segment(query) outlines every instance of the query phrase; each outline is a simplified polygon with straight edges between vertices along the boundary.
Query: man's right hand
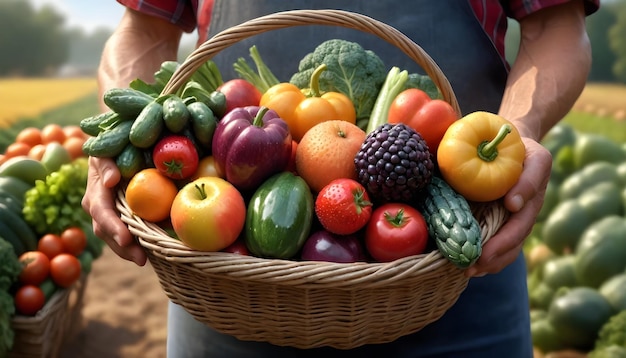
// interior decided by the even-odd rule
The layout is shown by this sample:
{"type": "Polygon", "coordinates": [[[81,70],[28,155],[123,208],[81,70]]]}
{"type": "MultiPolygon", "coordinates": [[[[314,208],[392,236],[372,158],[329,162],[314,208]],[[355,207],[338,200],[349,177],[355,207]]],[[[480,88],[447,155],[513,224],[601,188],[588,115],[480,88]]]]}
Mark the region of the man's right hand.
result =
{"type": "Polygon", "coordinates": [[[128,229],[125,223],[121,221],[119,214],[115,206],[116,187],[122,177],[114,161],[107,158],[90,157],[88,179],[85,194],[82,201],[82,208],[91,215],[94,234],[103,240],[120,257],[133,262],[140,266],[145,265],[147,258],[146,253],[128,229]]]}

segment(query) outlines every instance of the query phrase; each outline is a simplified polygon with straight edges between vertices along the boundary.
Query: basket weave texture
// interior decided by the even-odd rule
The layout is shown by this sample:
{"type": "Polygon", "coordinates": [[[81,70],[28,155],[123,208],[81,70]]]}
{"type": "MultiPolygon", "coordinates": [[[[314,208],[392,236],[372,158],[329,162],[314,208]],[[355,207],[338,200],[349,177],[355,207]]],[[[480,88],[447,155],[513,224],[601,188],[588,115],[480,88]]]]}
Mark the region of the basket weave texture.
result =
{"type": "MultiPolygon", "coordinates": [[[[427,254],[408,257],[387,263],[354,263],[308,262],[260,258],[227,253],[193,251],[155,224],[144,221],[131,212],[125,199],[124,188],[119,188],[116,204],[122,219],[144,248],[166,294],[173,302],[180,305],[198,320],[215,329],[243,340],[262,341],[278,345],[305,348],[328,346],[347,350],[364,344],[385,343],[415,332],[440,318],[456,301],[469,282],[462,271],[450,263],[436,250],[427,254]]],[[[340,10],[293,10],[260,17],[222,31],[197,48],[182,64],[165,87],[163,93],[173,93],[206,61],[230,45],[248,37],[272,30],[296,26],[313,25],[341,26],[371,33],[396,46],[423,68],[439,88],[445,100],[460,114],[458,104],[448,80],[433,60],[416,44],[396,29],[364,15],[340,10]]],[[[483,244],[501,227],[508,214],[499,202],[472,204],[474,214],[481,225],[483,244]]]]}
{"type": "Polygon", "coordinates": [[[11,323],[15,334],[13,347],[7,358],[51,358],[58,357],[63,344],[71,339],[78,331],[82,325],[82,313],[84,292],[87,284],[87,275],[83,274],[77,282],[68,288],[57,291],[40,311],[34,316],[15,316],[11,323]]]}

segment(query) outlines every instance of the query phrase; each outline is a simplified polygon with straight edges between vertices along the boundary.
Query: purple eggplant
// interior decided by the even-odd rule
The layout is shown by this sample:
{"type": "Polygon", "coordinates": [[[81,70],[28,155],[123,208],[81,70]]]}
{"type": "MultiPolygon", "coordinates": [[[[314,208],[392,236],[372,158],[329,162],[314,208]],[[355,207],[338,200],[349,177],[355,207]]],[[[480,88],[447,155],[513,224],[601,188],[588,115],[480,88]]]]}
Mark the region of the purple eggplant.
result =
{"type": "Polygon", "coordinates": [[[341,236],[322,229],[310,235],[304,244],[301,253],[301,259],[309,261],[324,261],[342,263],[348,263],[362,261],[366,261],[366,255],[362,244],[356,236],[353,235],[341,236]]]}
{"type": "Polygon", "coordinates": [[[248,106],[234,109],[225,115],[218,123],[212,140],[212,154],[214,158],[217,174],[228,181],[240,190],[245,191],[253,190],[273,174],[283,171],[288,165],[291,154],[292,138],[287,123],[274,111],[265,107],[255,106],[248,106]]]}

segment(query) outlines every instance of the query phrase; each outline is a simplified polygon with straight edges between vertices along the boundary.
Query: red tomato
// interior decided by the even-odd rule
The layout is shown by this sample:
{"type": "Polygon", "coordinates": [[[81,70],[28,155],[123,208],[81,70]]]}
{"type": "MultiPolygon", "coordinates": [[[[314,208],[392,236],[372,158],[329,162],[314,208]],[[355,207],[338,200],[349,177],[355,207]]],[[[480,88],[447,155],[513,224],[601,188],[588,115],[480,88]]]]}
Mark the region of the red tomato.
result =
{"type": "Polygon", "coordinates": [[[42,252],[50,259],[61,253],[65,252],[64,244],[59,235],[49,233],[41,237],[38,242],[38,251],[42,252]]]}
{"type": "Polygon", "coordinates": [[[50,260],[43,252],[37,251],[26,251],[19,257],[19,261],[25,264],[19,276],[19,281],[23,284],[39,285],[49,276],[51,267],[50,260]]]}
{"type": "Polygon", "coordinates": [[[199,156],[193,142],[187,137],[180,135],[170,135],[162,138],[154,145],[152,156],[155,166],[159,172],[168,177],[174,179],[183,179],[191,177],[197,170],[199,162],[199,156]]]}
{"type": "Polygon", "coordinates": [[[375,209],[365,231],[365,241],[367,250],[374,259],[380,262],[387,262],[409,256],[423,253],[427,245],[428,239],[428,229],[425,220],[419,211],[409,205],[400,203],[388,203],[382,205],[375,209]]]}
{"type": "Polygon", "coordinates": [[[217,90],[223,93],[226,99],[226,114],[234,108],[249,106],[255,106],[259,105],[262,94],[253,84],[243,79],[233,79],[223,83],[217,90]]]}
{"type": "Polygon", "coordinates": [[[81,228],[77,227],[70,227],[61,232],[60,238],[64,248],[64,251],[71,254],[75,256],[79,256],[83,252],[87,245],[87,238],[85,232],[81,228]]]}
{"type": "Polygon", "coordinates": [[[54,257],[50,262],[50,274],[54,283],[63,288],[69,287],[79,279],[81,274],[81,264],[77,257],[68,253],[63,253],[54,257]]]}
{"type": "Polygon", "coordinates": [[[392,102],[389,112],[388,119],[389,123],[404,123],[416,130],[423,138],[426,142],[431,152],[435,154],[438,148],[440,142],[448,127],[458,119],[457,115],[452,106],[448,103],[438,99],[432,100],[424,91],[414,88],[403,90],[392,102]]]}
{"type": "Polygon", "coordinates": [[[27,284],[20,287],[17,291],[14,297],[15,305],[17,312],[23,315],[34,315],[44,306],[45,302],[45,296],[43,292],[39,286],[27,284]]]}
{"type": "Polygon", "coordinates": [[[315,202],[315,212],[322,226],[331,233],[342,235],[347,235],[355,233],[366,225],[369,220],[372,213],[372,206],[367,191],[360,183],[355,180],[347,178],[341,178],[332,181],[322,188],[319,192],[315,202]]]}
{"type": "Polygon", "coordinates": [[[242,195],[232,184],[221,178],[208,176],[199,178],[187,184],[179,190],[171,206],[170,217],[173,229],[180,240],[192,249],[203,251],[220,251],[232,244],[238,237],[243,229],[246,215],[246,206],[242,195]]]}

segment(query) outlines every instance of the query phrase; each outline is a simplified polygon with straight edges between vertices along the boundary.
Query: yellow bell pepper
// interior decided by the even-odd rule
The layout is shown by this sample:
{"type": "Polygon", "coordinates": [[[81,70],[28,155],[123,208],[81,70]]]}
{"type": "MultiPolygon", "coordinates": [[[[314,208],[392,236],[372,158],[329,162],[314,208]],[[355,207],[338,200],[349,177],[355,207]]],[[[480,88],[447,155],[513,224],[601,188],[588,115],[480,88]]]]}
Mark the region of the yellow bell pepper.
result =
{"type": "Polygon", "coordinates": [[[478,111],[467,115],[450,125],[440,143],[437,153],[438,166],[445,181],[459,193],[469,200],[479,202],[491,201],[503,197],[518,180],[522,172],[525,155],[525,146],[517,129],[512,123],[499,115],[483,111],[478,111]]]}
{"type": "Polygon", "coordinates": [[[287,122],[293,139],[298,142],[310,128],[319,123],[329,120],[342,120],[356,124],[356,112],[352,102],[345,94],[338,92],[329,92],[321,93],[319,89],[319,77],[326,68],[325,64],[321,66],[312,73],[310,88],[302,90],[293,84],[287,83],[280,83],[269,88],[262,96],[259,106],[264,106],[276,111],[281,118],[287,122]]]}

